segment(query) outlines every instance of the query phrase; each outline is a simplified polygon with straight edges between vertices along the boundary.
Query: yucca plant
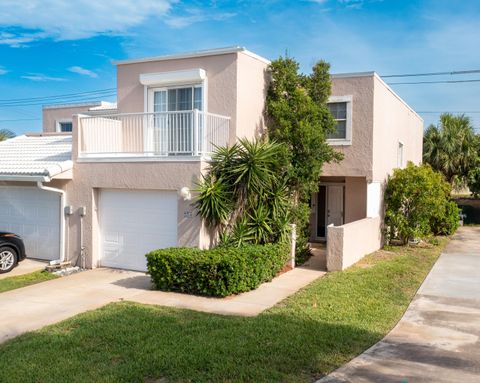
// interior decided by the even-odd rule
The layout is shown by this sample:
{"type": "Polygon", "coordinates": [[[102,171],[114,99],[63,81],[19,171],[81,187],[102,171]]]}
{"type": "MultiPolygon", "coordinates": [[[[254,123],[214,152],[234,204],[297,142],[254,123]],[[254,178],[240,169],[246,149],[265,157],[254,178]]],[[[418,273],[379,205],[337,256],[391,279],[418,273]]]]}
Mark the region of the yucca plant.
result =
{"type": "Polygon", "coordinates": [[[241,139],[238,143],[230,147],[219,147],[214,151],[208,174],[199,185],[196,206],[201,217],[205,219],[208,225],[219,232],[221,242],[237,246],[247,243],[263,244],[277,241],[286,238],[290,207],[290,200],[285,180],[287,172],[286,152],[283,144],[261,140],[253,140],[241,139]]]}
{"type": "Polygon", "coordinates": [[[232,193],[228,188],[228,184],[224,183],[222,178],[217,179],[211,175],[207,175],[198,185],[197,191],[199,195],[196,202],[196,206],[201,217],[206,220],[207,224],[212,227],[217,227],[225,224],[232,213],[234,206],[232,193]]]}
{"type": "Polygon", "coordinates": [[[15,133],[7,129],[0,129],[0,141],[3,141],[8,139],[13,138],[15,137],[15,133]]]}

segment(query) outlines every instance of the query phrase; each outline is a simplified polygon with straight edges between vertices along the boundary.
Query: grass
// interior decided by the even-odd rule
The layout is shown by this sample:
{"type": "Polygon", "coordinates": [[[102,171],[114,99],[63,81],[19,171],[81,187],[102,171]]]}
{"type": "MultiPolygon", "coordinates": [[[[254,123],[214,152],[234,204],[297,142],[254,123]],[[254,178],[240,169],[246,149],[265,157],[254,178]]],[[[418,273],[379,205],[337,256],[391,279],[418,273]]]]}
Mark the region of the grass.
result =
{"type": "Polygon", "coordinates": [[[332,273],[315,282],[270,310],[255,318],[228,317],[175,309],[123,302],[108,305],[98,310],[85,313],[63,322],[19,337],[0,346],[0,381],[5,382],[175,382],[312,382],[348,361],[381,339],[399,320],[445,244],[447,239],[440,239],[437,246],[415,247],[391,247],[368,256],[358,264],[343,272],[332,273]]]}
{"type": "Polygon", "coordinates": [[[31,285],[53,279],[57,278],[57,276],[53,274],[43,271],[37,271],[31,273],[15,276],[5,278],[0,280],[0,293],[11,290],[31,285]]]}

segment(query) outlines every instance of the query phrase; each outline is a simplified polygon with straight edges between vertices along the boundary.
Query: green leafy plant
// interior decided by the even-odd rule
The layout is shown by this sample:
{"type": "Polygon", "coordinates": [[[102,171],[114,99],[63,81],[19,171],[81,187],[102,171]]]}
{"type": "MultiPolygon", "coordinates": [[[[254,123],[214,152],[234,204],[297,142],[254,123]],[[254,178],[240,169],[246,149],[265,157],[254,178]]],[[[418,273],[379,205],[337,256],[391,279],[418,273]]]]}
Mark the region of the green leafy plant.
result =
{"type": "Polygon", "coordinates": [[[305,252],[310,230],[309,223],[310,210],[309,201],[312,194],[318,191],[321,172],[324,163],[340,160],[344,157],[326,142],[327,135],[335,129],[336,123],[326,105],[331,92],[331,82],[328,63],[320,61],[313,66],[312,74],[306,75],[299,73],[299,65],[294,59],[281,57],[270,64],[271,80],[268,91],[266,108],[268,132],[270,138],[285,145],[287,149],[288,160],[287,185],[292,197],[292,221],[297,224],[297,246],[298,252],[305,252]]]}
{"type": "Polygon", "coordinates": [[[449,113],[441,114],[439,126],[430,125],[426,131],[424,136],[423,147],[423,156],[424,162],[430,164],[433,169],[443,174],[448,182],[454,187],[463,187],[468,181],[469,173],[479,165],[478,161],[479,141],[475,134],[473,127],[469,118],[463,115],[455,116],[449,113]]]}
{"type": "Polygon", "coordinates": [[[3,141],[8,139],[13,138],[15,137],[15,133],[7,129],[0,129],[0,141],[3,141]]]}
{"type": "Polygon", "coordinates": [[[424,238],[432,234],[451,234],[458,228],[459,210],[450,198],[451,186],[446,182],[441,174],[436,172],[428,165],[416,166],[410,162],[405,169],[395,169],[393,175],[388,181],[385,194],[385,201],[386,209],[385,220],[387,240],[398,239],[405,244],[410,240],[418,238],[424,238]]]}
{"type": "Polygon", "coordinates": [[[262,283],[270,280],[284,267],[289,257],[289,249],[287,244],[267,244],[265,245],[246,245],[239,247],[232,247],[222,246],[209,250],[202,250],[194,248],[174,248],[155,250],[146,255],[148,271],[156,288],[165,291],[176,291],[193,294],[222,297],[252,290],[256,288],[262,283]]]}
{"type": "Polygon", "coordinates": [[[470,190],[474,197],[479,198],[480,196],[480,154],[479,156],[479,163],[477,167],[473,169],[469,172],[468,181],[468,186],[470,190]]]}
{"type": "Polygon", "coordinates": [[[218,231],[221,243],[239,246],[247,243],[264,244],[285,240],[290,216],[290,199],[285,178],[287,170],[286,156],[284,146],[273,141],[256,140],[252,141],[241,139],[238,143],[230,147],[217,148],[213,154],[211,164],[208,172],[198,187],[198,196],[196,204],[199,214],[207,223],[210,227],[218,231]]]}

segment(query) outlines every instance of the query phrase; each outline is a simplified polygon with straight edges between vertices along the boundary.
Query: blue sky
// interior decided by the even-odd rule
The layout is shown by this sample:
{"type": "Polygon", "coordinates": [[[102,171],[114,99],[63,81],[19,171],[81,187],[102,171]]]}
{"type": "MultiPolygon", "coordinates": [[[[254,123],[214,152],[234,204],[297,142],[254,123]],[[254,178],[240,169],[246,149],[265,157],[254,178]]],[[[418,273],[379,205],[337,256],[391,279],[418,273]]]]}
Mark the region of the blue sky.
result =
{"type": "MultiPolygon", "coordinates": [[[[58,0],[24,0],[1,0],[0,5],[0,128],[8,128],[18,133],[41,130],[41,105],[6,107],[5,100],[50,96],[115,87],[115,69],[110,60],[151,56],[202,49],[239,45],[272,60],[286,52],[300,62],[303,71],[308,72],[315,60],[324,59],[331,63],[332,73],[376,70],[380,75],[480,69],[480,0],[453,1],[433,0],[420,1],[368,0],[310,0],[284,1],[280,0],[232,1],[127,0],[112,2],[93,0],[62,1],[58,0]]],[[[480,112],[479,98],[480,82],[448,84],[392,85],[393,89],[416,110],[422,112],[453,111],[480,112]]],[[[391,79],[387,82],[480,79],[478,74],[391,79]]],[[[421,113],[426,125],[438,121],[438,114],[421,113]]],[[[471,117],[475,127],[480,130],[480,113],[466,113],[471,117]]],[[[103,98],[114,102],[113,96],[103,98]]]]}

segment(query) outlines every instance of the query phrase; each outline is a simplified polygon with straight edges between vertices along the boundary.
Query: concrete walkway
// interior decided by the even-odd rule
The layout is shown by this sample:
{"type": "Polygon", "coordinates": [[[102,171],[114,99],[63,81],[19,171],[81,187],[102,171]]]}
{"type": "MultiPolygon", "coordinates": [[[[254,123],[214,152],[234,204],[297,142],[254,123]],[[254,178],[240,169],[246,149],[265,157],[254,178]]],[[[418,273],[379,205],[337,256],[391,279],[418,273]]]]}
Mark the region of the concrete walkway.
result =
{"type": "Polygon", "coordinates": [[[262,284],[257,290],[224,299],[200,297],[175,293],[169,293],[151,290],[150,278],[143,273],[100,268],[79,273],[0,294],[0,343],[16,336],[60,321],[86,311],[95,309],[115,301],[126,300],[148,304],[153,304],[227,315],[254,316],[259,314],[326,273],[318,268],[324,261],[313,257],[309,264],[283,274],[268,283],[262,284]]]}
{"type": "Polygon", "coordinates": [[[27,258],[20,262],[13,270],[8,273],[0,274],[0,279],[2,279],[22,275],[32,273],[32,272],[44,270],[48,262],[40,260],[32,259],[27,258]]]}
{"type": "Polygon", "coordinates": [[[360,383],[373,382],[384,383],[451,382],[476,383],[480,381],[480,227],[461,227],[444,251],[419,290],[404,316],[394,329],[381,341],[361,355],[318,382],[324,383],[351,382],[360,383]]]}

